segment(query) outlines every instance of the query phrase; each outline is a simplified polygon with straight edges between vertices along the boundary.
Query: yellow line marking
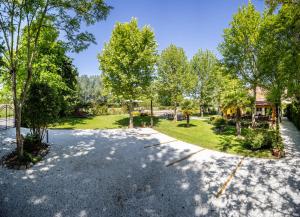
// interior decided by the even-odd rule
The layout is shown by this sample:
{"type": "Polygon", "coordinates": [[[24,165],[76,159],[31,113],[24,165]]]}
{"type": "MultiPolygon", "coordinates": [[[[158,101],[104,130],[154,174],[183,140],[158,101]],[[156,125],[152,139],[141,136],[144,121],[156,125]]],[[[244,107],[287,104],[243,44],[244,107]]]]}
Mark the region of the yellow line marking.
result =
{"type": "Polygon", "coordinates": [[[235,175],[237,171],[241,166],[245,158],[244,156],[239,162],[236,167],[228,177],[224,184],[222,186],[219,190],[216,195],[216,198],[220,197],[222,194],[226,189],[228,185],[232,179],[235,175]]]}
{"type": "Polygon", "coordinates": [[[205,150],[206,149],[201,149],[201,150],[194,152],[180,159],[173,161],[166,165],[166,167],[168,167],[180,162],[187,159],[196,154],[200,152],[205,150]]]}
{"type": "Polygon", "coordinates": [[[160,145],[169,143],[177,141],[178,140],[170,140],[172,141],[160,142],[162,143],[153,144],[145,146],[143,147],[146,148],[158,146],[160,145]]]}

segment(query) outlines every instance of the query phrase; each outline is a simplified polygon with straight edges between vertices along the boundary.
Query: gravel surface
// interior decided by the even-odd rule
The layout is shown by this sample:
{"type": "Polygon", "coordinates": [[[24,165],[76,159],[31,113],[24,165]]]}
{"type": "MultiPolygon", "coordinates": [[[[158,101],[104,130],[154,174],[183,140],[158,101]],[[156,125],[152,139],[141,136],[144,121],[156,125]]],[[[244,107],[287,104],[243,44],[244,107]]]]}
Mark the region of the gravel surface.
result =
{"type": "MultiPolygon", "coordinates": [[[[18,171],[0,168],[0,217],[7,217],[47,216],[51,217],[96,216],[131,216],[167,216],[171,217],[202,216],[299,216],[300,210],[300,155],[298,133],[290,123],[286,121],[282,132],[289,151],[288,156],[281,160],[272,160],[245,158],[242,165],[221,196],[216,199],[216,194],[240,161],[242,157],[209,150],[179,141],[150,129],[142,129],[126,130],[122,129],[110,130],[53,130],[49,132],[52,145],[50,151],[46,158],[27,171],[18,171]],[[178,160],[198,151],[199,152],[184,160],[178,160]],[[147,148],[143,148],[150,145],[157,145],[147,148]]],[[[4,155],[14,148],[13,138],[14,128],[6,131],[0,131],[0,156],[4,155]]]]}

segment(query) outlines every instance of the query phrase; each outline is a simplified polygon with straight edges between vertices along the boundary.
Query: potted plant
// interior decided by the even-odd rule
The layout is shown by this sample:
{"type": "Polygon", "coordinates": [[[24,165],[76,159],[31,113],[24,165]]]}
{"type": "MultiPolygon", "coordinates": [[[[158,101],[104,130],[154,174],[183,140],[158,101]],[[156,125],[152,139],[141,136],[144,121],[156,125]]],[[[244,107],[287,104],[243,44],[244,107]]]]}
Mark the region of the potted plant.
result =
{"type": "Polygon", "coordinates": [[[272,151],[272,155],[278,158],[284,157],[285,154],[283,145],[282,143],[278,143],[273,147],[272,151]]]}

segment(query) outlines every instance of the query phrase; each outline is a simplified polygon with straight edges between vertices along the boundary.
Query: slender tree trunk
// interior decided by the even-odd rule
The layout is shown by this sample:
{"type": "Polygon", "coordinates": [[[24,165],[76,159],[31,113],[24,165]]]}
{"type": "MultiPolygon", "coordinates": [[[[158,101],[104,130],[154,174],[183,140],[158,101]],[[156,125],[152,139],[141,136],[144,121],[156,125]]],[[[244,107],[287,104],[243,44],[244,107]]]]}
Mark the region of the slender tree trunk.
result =
{"type": "Polygon", "coordinates": [[[256,91],[257,85],[254,85],[253,88],[253,96],[254,100],[252,106],[252,127],[255,127],[256,123],[255,117],[256,113],[256,95],[257,95],[256,91]]]}
{"type": "Polygon", "coordinates": [[[129,112],[129,128],[133,128],[134,127],[133,122],[133,114],[132,113],[133,109],[132,100],[130,100],[128,108],[129,112]]]}
{"type": "Polygon", "coordinates": [[[275,128],[276,137],[276,141],[278,144],[279,140],[279,106],[276,102],[275,107],[275,124],[276,130],[275,128]]]}
{"type": "Polygon", "coordinates": [[[15,119],[16,135],[17,151],[19,159],[22,159],[23,157],[23,143],[21,135],[21,105],[17,97],[17,91],[16,76],[16,72],[14,68],[11,72],[12,78],[12,85],[13,99],[14,107],[15,119]]]}
{"type": "Polygon", "coordinates": [[[191,115],[187,114],[187,127],[190,127],[190,116],[191,115]]]}
{"type": "Polygon", "coordinates": [[[151,110],[151,114],[149,115],[151,115],[150,120],[150,125],[152,129],[153,125],[153,101],[151,98],[150,107],[151,107],[150,110],[151,110]]]}
{"type": "Polygon", "coordinates": [[[177,122],[177,103],[175,103],[174,112],[174,117],[173,121],[176,122],[177,122]]]}
{"type": "Polygon", "coordinates": [[[237,108],[236,121],[236,126],[237,136],[241,136],[241,123],[240,119],[241,115],[241,111],[239,107],[237,108]]]}
{"type": "Polygon", "coordinates": [[[200,112],[202,118],[204,115],[204,110],[203,106],[200,107],[200,112]]]}

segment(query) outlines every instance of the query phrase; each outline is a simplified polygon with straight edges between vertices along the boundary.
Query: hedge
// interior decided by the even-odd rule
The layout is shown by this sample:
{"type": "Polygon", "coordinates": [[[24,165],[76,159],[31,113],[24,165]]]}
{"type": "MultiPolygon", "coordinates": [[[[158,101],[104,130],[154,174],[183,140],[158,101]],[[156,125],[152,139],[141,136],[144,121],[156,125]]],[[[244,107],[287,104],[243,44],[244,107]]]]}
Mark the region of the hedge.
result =
{"type": "Polygon", "coordinates": [[[294,104],[289,104],[287,107],[287,118],[294,123],[294,124],[300,131],[300,103],[292,103],[294,104]]]}

